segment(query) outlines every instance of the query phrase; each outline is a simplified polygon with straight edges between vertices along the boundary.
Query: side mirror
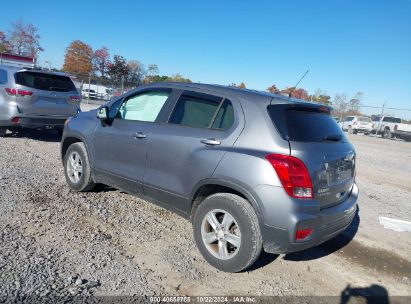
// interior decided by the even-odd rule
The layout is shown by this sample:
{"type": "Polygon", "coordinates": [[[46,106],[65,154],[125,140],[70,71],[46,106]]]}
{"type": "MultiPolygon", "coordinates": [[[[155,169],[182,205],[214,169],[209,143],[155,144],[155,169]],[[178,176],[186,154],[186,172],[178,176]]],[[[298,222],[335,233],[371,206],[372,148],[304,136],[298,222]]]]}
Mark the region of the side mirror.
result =
{"type": "Polygon", "coordinates": [[[104,106],[99,108],[97,114],[97,118],[103,121],[104,121],[108,120],[109,108],[106,106],[104,106]]]}

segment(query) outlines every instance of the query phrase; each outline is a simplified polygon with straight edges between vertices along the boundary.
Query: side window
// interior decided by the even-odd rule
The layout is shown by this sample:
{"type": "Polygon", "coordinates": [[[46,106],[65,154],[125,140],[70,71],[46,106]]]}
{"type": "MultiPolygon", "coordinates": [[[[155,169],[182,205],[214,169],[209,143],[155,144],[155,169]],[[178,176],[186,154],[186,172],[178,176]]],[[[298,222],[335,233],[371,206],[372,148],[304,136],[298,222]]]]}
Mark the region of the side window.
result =
{"type": "Polygon", "coordinates": [[[0,84],[6,84],[7,82],[7,71],[2,69],[0,69],[0,84]]]}
{"type": "Polygon", "coordinates": [[[223,104],[220,108],[217,114],[213,124],[212,127],[214,129],[226,130],[230,128],[233,125],[234,121],[234,114],[233,107],[230,101],[229,100],[225,100],[223,104]]]}
{"type": "Polygon", "coordinates": [[[138,121],[154,122],[156,119],[167,99],[168,99],[169,93],[160,91],[156,91],[154,92],[144,92],[140,94],[129,97],[121,106],[116,116],[116,118],[120,119],[138,121]]]}
{"type": "Polygon", "coordinates": [[[169,120],[169,123],[178,124],[193,127],[208,128],[210,125],[216,111],[219,105],[218,101],[209,100],[204,98],[194,97],[186,95],[182,95],[179,99],[175,108],[169,120]]]}

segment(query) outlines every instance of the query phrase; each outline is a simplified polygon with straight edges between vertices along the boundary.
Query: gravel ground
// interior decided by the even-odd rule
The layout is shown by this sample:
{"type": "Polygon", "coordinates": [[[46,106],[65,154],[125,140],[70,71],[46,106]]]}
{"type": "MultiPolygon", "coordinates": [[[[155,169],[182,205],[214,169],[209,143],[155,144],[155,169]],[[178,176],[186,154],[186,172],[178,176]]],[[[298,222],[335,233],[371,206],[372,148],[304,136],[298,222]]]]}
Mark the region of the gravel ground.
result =
{"type": "Polygon", "coordinates": [[[411,143],[357,135],[349,136],[358,152],[357,180],[360,188],[360,212],[352,227],[342,235],[318,247],[298,253],[280,256],[264,254],[253,268],[243,273],[229,274],[217,271],[204,261],[195,246],[190,223],[176,215],[142,200],[108,187],[101,187],[90,193],[77,193],[70,191],[65,182],[59,154],[59,138],[52,132],[31,131],[23,134],[9,134],[0,140],[0,295],[20,299],[36,295],[69,299],[76,295],[304,295],[327,295],[340,296],[342,292],[368,294],[411,295],[411,238],[408,232],[397,232],[385,229],[377,222],[380,215],[411,221],[411,143]]]}

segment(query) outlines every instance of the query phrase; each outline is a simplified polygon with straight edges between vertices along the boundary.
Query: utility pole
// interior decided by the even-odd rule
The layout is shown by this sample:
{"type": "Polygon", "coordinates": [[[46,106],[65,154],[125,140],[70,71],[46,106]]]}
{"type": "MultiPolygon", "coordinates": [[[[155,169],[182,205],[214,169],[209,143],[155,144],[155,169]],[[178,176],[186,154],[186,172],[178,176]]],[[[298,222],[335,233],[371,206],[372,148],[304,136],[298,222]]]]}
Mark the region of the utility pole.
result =
{"type": "Polygon", "coordinates": [[[90,89],[91,75],[91,71],[89,74],[88,89],[88,99],[87,103],[89,103],[90,97],[90,89]]]}

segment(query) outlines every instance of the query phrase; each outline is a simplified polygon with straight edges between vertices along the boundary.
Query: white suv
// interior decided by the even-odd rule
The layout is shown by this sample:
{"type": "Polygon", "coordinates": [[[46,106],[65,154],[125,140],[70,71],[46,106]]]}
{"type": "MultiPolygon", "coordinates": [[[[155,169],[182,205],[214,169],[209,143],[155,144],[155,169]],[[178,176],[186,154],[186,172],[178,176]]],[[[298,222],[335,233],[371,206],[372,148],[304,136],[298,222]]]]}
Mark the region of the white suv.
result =
{"type": "Polygon", "coordinates": [[[348,116],[344,118],[343,118],[341,122],[340,123],[341,128],[345,131],[347,131],[351,134],[356,134],[359,132],[361,132],[367,135],[372,131],[372,122],[370,118],[362,116],[348,116]]]}

